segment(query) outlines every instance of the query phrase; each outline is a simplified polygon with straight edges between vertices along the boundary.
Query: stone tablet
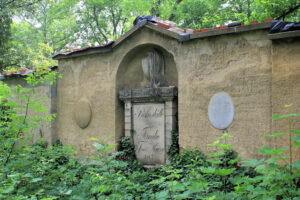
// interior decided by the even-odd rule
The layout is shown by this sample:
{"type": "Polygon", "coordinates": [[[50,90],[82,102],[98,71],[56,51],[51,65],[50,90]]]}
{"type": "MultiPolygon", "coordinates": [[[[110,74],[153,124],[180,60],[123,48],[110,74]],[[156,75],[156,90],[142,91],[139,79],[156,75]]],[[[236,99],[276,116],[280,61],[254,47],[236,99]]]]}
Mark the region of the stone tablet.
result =
{"type": "Polygon", "coordinates": [[[133,119],[134,141],[136,156],[139,161],[145,165],[151,165],[164,164],[166,159],[165,142],[165,125],[164,112],[165,112],[163,103],[137,103],[133,105],[133,119]]]}
{"type": "Polygon", "coordinates": [[[208,109],[208,113],[209,119],[211,123],[215,128],[220,129],[226,129],[231,123],[233,119],[234,115],[234,107],[232,101],[230,97],[227,93],[223,92],[221,92],[216,94],[211,98],[208,109]]]}

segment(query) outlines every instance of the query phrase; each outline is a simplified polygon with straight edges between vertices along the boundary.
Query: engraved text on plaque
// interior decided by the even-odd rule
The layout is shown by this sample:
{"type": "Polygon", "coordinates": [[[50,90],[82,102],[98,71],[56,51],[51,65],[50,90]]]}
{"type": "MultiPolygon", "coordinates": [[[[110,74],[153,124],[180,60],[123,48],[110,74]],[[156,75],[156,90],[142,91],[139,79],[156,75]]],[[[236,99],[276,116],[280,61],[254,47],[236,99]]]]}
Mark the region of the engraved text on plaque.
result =
{"type": "Polygon", "coordinates": [[[165,117],[164,111],[165,112],[163,103],[137,103],[133,105],[133,122],[134,138],[134,142],[136,154],[137,159],[143,163],[147,165],[160,164],[164,164],[166,160],[165,141],[165,122],[164,115],[165,117]]]}

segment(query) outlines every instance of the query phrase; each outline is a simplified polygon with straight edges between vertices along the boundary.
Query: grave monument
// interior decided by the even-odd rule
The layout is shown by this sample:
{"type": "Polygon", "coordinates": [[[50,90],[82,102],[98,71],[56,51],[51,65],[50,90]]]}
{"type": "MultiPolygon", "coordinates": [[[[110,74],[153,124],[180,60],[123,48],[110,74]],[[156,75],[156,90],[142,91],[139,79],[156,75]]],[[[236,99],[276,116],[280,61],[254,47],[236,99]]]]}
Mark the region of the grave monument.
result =
{"type": "Polygon", "coordinates": [[[119,91],[119,99],[124,102],[125,110],[124,114],[125,120],[125,136],[130,136],[135,147],[136,158],[145,165],[155,166],[154,165],[164,164],[168,162],[168,157],[167,153],[171,145],[171,132],[176,130],[177,124],[176,118],[177,112],[177,89],[174,85],[169,87],[165,79],[165,62],[162,54],[159,50],[155,49],[147,53],[147,55],[141,61],[144,74],[148,82],[143,88],[132,88],[119,91]]]}

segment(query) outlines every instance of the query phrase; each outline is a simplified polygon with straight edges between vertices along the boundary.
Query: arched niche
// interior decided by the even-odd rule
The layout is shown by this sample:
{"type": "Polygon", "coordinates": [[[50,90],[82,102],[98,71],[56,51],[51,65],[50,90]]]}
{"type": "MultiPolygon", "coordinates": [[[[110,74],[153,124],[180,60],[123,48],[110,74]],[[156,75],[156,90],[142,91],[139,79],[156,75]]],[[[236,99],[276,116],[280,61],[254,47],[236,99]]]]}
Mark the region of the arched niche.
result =
{"type": "Polygon", "coordinates": [[[127,53],[124,57],[118,69],[117,74],[116,81],[117,91],[121,89],[136,88],[140,88],[145,86],[147,82],[142,70],[142,61],[141,63],[142,58],[146,56],[149,51],[154,50],[161,52],[164,57],[165,61],[165,76],[167,83],[167,85],[172,86],[178,86],[178,76],[176,66],[174,60],[173,55],[168,52],[160,46],[149,44],[145,44],[136,47],[127,53]]]}
{"type": "Polygon", "coordinates": [[[115,124],[116,126],[116,130],[115,137],[117,143],[120,137],[124,135],[125,125],[126,127],[124,118],[125,114],[124,110],[124,103],[119,100],[118,95],[118,91],[126,89],[136,89],[143,88],[147,85],[148,81],[144,75],[142,67],[142,60],[149,52],[154,50],[160,53],[164,57],[165,65],[165,76],[166,86],[173,86],[178,87],[178,75],[173,55],[163,48],[157,45],[149,44],[144,44],[136,47],[130,50],[123,58],[118,68],[116,76],[116,120],[115,124]]]}

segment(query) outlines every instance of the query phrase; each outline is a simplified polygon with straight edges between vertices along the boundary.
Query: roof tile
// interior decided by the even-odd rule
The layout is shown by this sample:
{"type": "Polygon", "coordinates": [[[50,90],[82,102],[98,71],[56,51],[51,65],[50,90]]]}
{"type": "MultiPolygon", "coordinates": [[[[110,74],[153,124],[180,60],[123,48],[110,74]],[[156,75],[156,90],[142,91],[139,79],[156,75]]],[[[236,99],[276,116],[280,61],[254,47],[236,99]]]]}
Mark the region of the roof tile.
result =
{"type": "MultiPolygon", "coordinates": [[[[194,29],[188,28],[182,29],[176,26],[176,23],[171,21],[165,20],[160,20],[158,17],[156,23],[149,21],[147,22],[151,24],[151,25],[158,26],[159,26],[173,32],[177,34],[181,34],[185,33],[190,34],[204,32],[210,31],[223,29],[227,29],[228,27],[228,25],[223,25],[218,27],[214,27],[213,29],[206,28],[197,30],[192,30],[194,29]]],[[[99,48],[103,47],[107,47],[116,41],[111,41],[106,44],[104,44],[92,47],[84,47],[80,49],[75,49],[66,51],[62,53],[58,53],[50,57],[52,57],[53,58],[59,55],[69,55],[73,53],[73,52],[82,51],[89,49],[99,48]]],[[[269,22],[273,20],[273,18],[267,18],[269,19],[265,19],[264,22],[269,22]]],[[[252,21],[251,20],[250,24],[256,24],[259,22],[256,20],[252,21]]],[[[238,26],[244,26],[244,22],[240,22],[239,25],[235,25],[238,26]]],[[[232,27],[234,26],[229,26],[232,27]]]]}
{"type": "Polygon", "coordinates": [[[265,21],[263,22],[269,22],[275,20],[272,18],[268,18],[263,20],[265,21]]]}
{"type": "Polygon", "coordinates": [[[228,27],[228,25],[222,25],[224,26],[220,26],[219,29],[227,29],[228,27]]]}
{"type": "Polygon", "coordinates": [[[250,24],[257,24],[259,22],[256,20],[252,20],[254,21],[250,21],[250,24]]]}
{"type": "Polygon", "coordinates": [[[209,28],[203,28],[205,29],[200,29],[200,32],[206,32],[212,30],[209,28]]]}
{"type": "Polygon", "coordinates": [[[185,28],[184,31],[184,33],[193,33],[194,30],[189,28],[185,28]]]}
{"type": "Polygon", "coordinates": [[[169,29],[170,27],[170,25],[166,23],[160,22],[158,22],[157,25],[166,29],[169,29]]]}
{"type": "Polygon", "coordinates": [[[179,34],[185,33],[183,29],[176,27],[170,27],[169,30],[173,32],[175,32],[179,34]]]}

